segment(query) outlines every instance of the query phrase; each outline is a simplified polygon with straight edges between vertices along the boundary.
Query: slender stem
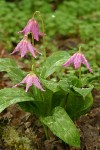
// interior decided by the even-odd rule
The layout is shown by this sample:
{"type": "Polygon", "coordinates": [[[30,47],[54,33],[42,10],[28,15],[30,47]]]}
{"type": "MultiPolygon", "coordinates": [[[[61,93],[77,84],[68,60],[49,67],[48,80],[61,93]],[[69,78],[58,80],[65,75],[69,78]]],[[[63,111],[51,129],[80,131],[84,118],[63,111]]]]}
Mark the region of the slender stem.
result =
{"type": "Polygon", "coordinates": [[[34,47],[34,38],[32,33],[32,44],[34,47]]]}
{"type": "Polygon", "coordinates": [[[34,71],[34,65],[32,65],[32,71],[34,71]]]}
{"type": "Polygon", "coordinates": [[[82,48],[81,44],[79,47],[79,52],[81,52],[82,48]]]}
{"type": "Polygon", "coordinates": [[[46,139],[49,139],[48,128],[43,122],[42,119],[42,117],[39,117],[39,119],[41,123],[43,126],[46,137],[46,139]]]}
{"type": "Polygon", "coordinates": [[[79,68],[79,78],[81,81],[81,65],[79,68]]]}
{"type": "MultiPolygon", "coordinates": [[[[33,19],[34,19],[36,14],[39,14],[40,19],[42,23],[42,27],[43,37],[43,46],[45,42],[45,37],[44,36],[45,32],[44,29],[44,25],[43,18],[40,12],[41,11],[35,11],[35,13],[33,15],[33,19]]],[[[44,48],[44,62],[46,59],[46,54],[45,45],[44,48]]]]}
{"type": "Polygon", "coordinates": [[[36,75],[37,74],[35,61],[36,60],[32,59],[32,73],[33,71],[36,75]]]}
{"type": "MultiPolygon", "coordinates": [[[[44,24],[42,15],[41,14],[39,15],[42,23],[43,36],[43,46],[45,42],[45,38],[44,33],[45,35],[44,30],[44,24]]],[[[44,48],[44,60],[46,60],[46,54],[45,45],[44,48]]]]}
{"type": "Polygon", "coordinates": [[[44,131],[46,136],[46,139],[49,139],[48,131],[48,127],[43,124],[44,131]]]}
{"type": "Polygon", "coordinates": [[[35,11],[33,15],[33,18],[35,18],[35,15],[40,14],[40,11],[35,11]]]}
{"type": "MultiPolygon", "coordinates": [[[[79,78],[81,81],[81,66],[80,64],[79,71],[79,78]]],[[[79,52],[80,54],[82,50],[82,46],[80,44],[79,48],[79,52]]]]}

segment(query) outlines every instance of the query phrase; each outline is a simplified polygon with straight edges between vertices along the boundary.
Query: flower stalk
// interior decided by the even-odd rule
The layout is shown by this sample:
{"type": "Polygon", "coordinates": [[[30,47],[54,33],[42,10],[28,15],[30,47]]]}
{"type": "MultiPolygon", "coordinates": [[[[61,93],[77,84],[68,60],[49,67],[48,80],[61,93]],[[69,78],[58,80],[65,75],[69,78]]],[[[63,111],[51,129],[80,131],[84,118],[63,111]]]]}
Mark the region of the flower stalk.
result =
{"type": "Polygon", "coordinates": [[[42,123],[46,137],[46,139],[49,139],[48,128],[48,127],[43,124],[42,123]]]}
{"type": "MultiPolygon", "coordinates": [[[[41,11],[36,11],[33,15],[33,20],[35,17],[35,15],[39,14],[40,19],[42,24],[42,31],[43,35],[45,35],[44,25],[43,18],[40,12],[41,11]]],[[[46,52],[44,44],[45,42],[45,37],[46,36],[42,36],[43,40],[44,52],[44,62],[46,59],[46,52]]]]}
{"type": "Polygon", "coordinates": [[[80,64],[79,71],[79,78],[81,81],[81,66],[80,64]]]}

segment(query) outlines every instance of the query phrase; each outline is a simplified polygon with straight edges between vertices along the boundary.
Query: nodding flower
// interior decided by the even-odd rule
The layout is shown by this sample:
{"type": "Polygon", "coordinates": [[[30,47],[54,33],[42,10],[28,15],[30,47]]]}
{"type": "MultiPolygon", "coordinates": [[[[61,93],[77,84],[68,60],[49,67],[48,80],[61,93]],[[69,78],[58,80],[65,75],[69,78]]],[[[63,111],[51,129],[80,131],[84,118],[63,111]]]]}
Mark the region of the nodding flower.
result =
{"type": "Polygon", "coordinates": [[[42,54],[39,52],[38,51],[35,47],[33,47],[29,40],[25,37],[18,43],[18,44],[14,50],[11,54],[15,54],[14,53],[19,51],[21,55],[21,57],[24,57],[28,51],[29,52],[32,54],[32,56],[36,58],[36,53],[42,54]]]}
{"type": "Polygon", "coordinates": [[[40,83],[39,78],[33,73],[28,74],[20,83],[19,83],[12,87],[16,87],[20,85],[25,83],[26,85],[26,92],[29,90],[30,86],[34,85],[36,87],[42,91],[45,91],[42,87],[40,83]]]}
{"type": "Polygon", "coordinates": [[[78,52],[76,53],[69,58],[63,65],[65,67],[67,67],[71,64],[73,64],[75,69],[78,69],[81,65],[82,64],[83,64],[87,67],[90,72],[92,72],[92,70],[88,62],[85,57],[81,52],[78,52]]]}
{"type": "Polygon", "coordinates": [[[24,29],[23,30],[18,32],[19,33],[24,33],[22,34],[26,35],[30,33],[32,33],[33,36],[36,41],[39,41],[39,36],[44,36],[44,33],[40,32],[38,22],[34,19],[30,19],[27,23],[24,29]]]}

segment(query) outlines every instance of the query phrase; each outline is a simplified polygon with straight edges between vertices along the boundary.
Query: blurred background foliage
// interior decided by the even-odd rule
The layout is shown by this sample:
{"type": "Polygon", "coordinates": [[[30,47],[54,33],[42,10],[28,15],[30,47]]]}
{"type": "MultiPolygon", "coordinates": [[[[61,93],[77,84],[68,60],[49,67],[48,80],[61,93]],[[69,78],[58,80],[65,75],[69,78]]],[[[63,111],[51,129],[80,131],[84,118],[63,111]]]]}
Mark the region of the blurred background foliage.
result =
{"type": "MultiPolygon", "coordinates": [[[[32,16],[35,10],[36,11],[37,10],[41,12],[43,16],[45,26],[46,40],[45,44],[47,48],[47,50],[54,51],[58,49],[67,50],[68,50],[70,54],[71,54],[76,51],[75,47],[76,45],[76,49],[79,45],[79,44],[83,44],[83,50],[85,50],[84,53],[90,62],[95,72],[98,72],[94,75],[100,76],[100,69],[98,69],[98,66],[100,66],[100,0],[46,0],[41,0],[43,1],[37,0],[0,0],[0,43],[6,50],[11,51],[16,45],[20,40],[22,37],[22,35],[19,35],[17,32],[23,29],[27,22],[32,16]],[[69,43],[65,41],[69,39],[73,39],[73,40],[69,42],[77,41],[75,46],[71,46],[74,44],[67,44],[69,43]]],[[[39,23],[41,29],[41,22],[40,24],[39,23]]]]}
{"type": "Polygon", "coordinates": [[[82,42],[88,43],[88,45],[93,46],[97,44],[99,44],[100,32],[100,20],[99,22],[100,16],[100,0],[71,0],[41,0],[43,1],[37,0],[0,0],[0,41],[5,47],[6,45],[6,49],[11,49],[13,45],[17,43],[19,40],[19,35],[16,33],[19,31],[24,27],[29,18],[31,18],[33,13],[37,10],[41,12],[43,16],[45,25],[45,31],[48,37],[47,38],[46,36],[47,40],[54,39],[59,35],[66,38],[73,37],[80,38],[82,42]]]}

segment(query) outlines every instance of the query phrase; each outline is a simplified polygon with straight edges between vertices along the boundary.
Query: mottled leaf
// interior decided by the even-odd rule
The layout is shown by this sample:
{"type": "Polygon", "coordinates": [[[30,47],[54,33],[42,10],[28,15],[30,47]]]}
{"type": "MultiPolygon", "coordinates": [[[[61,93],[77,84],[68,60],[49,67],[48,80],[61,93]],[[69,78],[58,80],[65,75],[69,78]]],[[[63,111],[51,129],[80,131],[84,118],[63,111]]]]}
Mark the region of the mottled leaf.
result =
{"type": "Polygon", "coordinates": [[[56,107],[53,112],[52,116],[48,116],[44,118],[42,119],[44,120],[42,120],[44,124],[48,126],[52,132],[66,143],[73,146],[78,147],[80,147],[80,140],[79,133],[76,127],[71,119],[66,112],[62,107],[56,107]]]}
{"type": "Polygon", "coordinates": [[[80,80],[76,77],[67,77],[69,78],[65,78],[59,81],[59,85],[61,88],[62,89],[67,92],[69,93],[73,86],[80,87],[81,85],[81,84],[80,80]]]}
{"type": "Polygon", "coordinates": [[[68,96],[67,102],[66,107],[67,105],[66,110],[70,117],[74,120],[76,119],[87,112],[93,104],[93,98],[91,93],[90,93],[84,98],[81,96],[74,93],[70,93],[68,96]]]}
{"type": "Polygon", "coordinates": [[[93,88],[93,86],[92,86],[88,88],[78,88],[74,86],[73,85],[73,89],[78,93],[85,98],[92,90],[93,88]]]}
{"type": "Polygon", "coordinates": [[[29,94],[23,90],[18,88],[6,88],[1,90],[0,91],[0,112],[1,112],[6,108],[11,105],[19,102],[30,101],[35,101],[33,97],[29,94]]]}
{"type": "Polygon", "coordinates": [[[42,67],[41,72],[41,74],[40,72],[41,77],[46,78],[52,74],[60,68],[61,68],[63,63],[66,61],[67,61],[68,57],[69,59],[69,54],[65,51],[59,51],[54,53],[49,57],[47,58],[46,63],[45,61],[42,67]]]}
{"type": "Polygon", "coordinates": [[[8,73],[9,76],[14,83],[17,83],[21,81],[22,79],[26,74],[25,72],[18,68],[18,67],[15,61],[11,59],[7,58],[0,58],[0,72],[4,71],[8,73]]]}
{"type": "Polygon", "coordinates": [[[59,89],[59,84],[55,82],[42,79],[41,80],[42,84],[47,88],[50,90],[54,92],[57,92],[59,89]]]}

